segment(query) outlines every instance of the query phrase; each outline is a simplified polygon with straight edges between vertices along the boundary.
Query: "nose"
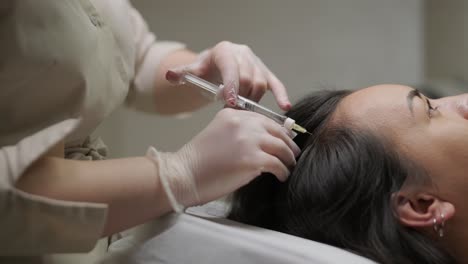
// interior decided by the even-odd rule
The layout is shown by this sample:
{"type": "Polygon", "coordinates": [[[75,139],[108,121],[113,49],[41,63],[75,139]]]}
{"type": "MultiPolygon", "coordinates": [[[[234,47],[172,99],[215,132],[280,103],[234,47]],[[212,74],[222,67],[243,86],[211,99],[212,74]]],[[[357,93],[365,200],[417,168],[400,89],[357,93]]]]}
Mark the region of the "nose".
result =
{"type": "Polygon", "coordinates": [[[438,107],[438,109],[442,112],[446,112],[451,114],[455,114],[464,118],[464,119],[468,119],[468,94],[461,94],[461,95],[446,97],[434,100],[432,100],[433,102],[433,107],[438,107]]]}

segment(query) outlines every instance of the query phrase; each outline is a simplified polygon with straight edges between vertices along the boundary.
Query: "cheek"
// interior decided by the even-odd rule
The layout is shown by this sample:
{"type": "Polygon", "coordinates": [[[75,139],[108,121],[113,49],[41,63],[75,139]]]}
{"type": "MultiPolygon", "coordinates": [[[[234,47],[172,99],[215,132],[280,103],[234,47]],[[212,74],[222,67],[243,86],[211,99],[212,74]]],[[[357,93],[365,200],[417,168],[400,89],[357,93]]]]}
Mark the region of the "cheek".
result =
{"type": "Polygon", "coordinates": [[[434,123],[409,137],[408,136],[404,144],[408,158],[414,161],[425,169],[440,192],[446,197],[450,197],[456,194],[461,194],[466,195],[468,188],[468,150],[468,128],[467,124],[453,123],[438,124],[434,123]]]}
{"type": "Polygon", "coordinates": [[[443,157],[448,164],[449,162],[457,167],[463,167],[468,168],[468,123],[456,121],[450,122],[442,122],[438,123],[434,122],[430,125],[426,141],[432,146],[433,151],[438,152],[437,155],[443,157]]]}

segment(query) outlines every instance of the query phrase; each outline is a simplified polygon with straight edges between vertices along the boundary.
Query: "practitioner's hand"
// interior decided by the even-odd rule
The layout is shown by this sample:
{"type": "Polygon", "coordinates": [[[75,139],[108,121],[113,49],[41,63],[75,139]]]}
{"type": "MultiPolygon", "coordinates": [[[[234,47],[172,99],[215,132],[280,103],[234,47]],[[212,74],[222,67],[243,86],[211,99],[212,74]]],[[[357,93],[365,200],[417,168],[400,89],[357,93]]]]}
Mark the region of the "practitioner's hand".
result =
{"type": "Polygon", "coordinates": [[[166,77],[170,82],[178,83],[181,79],[184,72],[189,72],[209,81],[216,83],[224,83],[223,97],[226,103],[232,106],[235,106],[237,94],[258,102],[267,90],[271,90],[280,108],[286,111],[290,109],[291,105],[285,88],[281,81],[275,76],[253,52],[248,46],[236,44],[227,41],[223,41],[211,48],[200,53],[197,60],[193,63],[189,65],[182,66],[169,70],[166,77]]]}
{"type": "Polygon", "coordinates": [[[227,108],[220,111],[207,127],[176,153],[160,153],[160,174],[164,173],[178,202],[185,206],[201,204],[223,196],[246,184],[263,172],[273,173],[281,181],[285,181],[289,175],[289,169],[296,164],[295,157],[301,151],[289,136],[287,130],[270,119],[256,113],[227,108]]]}

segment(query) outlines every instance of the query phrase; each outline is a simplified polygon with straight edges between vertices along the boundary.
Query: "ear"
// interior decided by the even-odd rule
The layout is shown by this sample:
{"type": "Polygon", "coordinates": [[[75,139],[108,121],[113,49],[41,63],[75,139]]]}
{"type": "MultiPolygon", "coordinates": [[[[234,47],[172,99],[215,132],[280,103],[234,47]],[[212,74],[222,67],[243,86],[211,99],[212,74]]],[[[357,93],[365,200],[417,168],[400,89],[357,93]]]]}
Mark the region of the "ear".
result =
{"type": "Polygon", "coordinates": [[[392,199],[395,206],[398,219],[402,225],[410,227],[429,227],[434,225],[434,217],[439,224],[440,221],[447,220],[453,217],[455,213],[455,208],[452,203],[442,200],[433,194],[425,193],[407,193],[400,191],[392,195],[392,199]],[[441,214],[443,214],[443,219],[441,219],[441,214]]]}

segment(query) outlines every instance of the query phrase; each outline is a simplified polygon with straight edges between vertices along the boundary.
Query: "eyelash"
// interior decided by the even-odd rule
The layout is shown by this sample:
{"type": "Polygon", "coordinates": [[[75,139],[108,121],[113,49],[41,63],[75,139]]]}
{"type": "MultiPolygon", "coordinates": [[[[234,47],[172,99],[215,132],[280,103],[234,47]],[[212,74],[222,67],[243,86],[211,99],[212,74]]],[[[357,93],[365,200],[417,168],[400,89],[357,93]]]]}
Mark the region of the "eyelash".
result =
{"type": "Polygon", "coordinates": [[[428,99],[427,101],[429,109],[429,117],[433,117],[433,113],[438,110],[438,106],[434,107],[433,108],[429,101],[428,99]]]}

